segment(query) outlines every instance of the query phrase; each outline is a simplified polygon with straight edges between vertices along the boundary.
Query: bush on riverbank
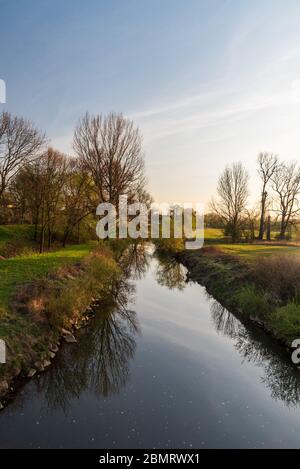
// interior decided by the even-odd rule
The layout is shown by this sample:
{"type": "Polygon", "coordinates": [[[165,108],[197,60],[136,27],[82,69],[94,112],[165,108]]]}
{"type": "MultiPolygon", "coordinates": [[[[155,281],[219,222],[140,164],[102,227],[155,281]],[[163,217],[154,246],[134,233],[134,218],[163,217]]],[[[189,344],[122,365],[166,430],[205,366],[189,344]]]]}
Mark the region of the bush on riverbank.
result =
{"type": "Polygon", "coordinates": [[[257,285],[266,290],[267,290],[278,303],[282,302],[287,303],[285,302],[300,298],[300,256],[281,255],[272,257],[262,258],[256,261],[253,266],[254,277],[257,285]]]}
{"type": "Polygon", "coordinates": [[[286,306],[278,307],[270,316],[270,323],[273,329],[277,333],[279,337],[285,339],[291,343],[294,339],[299,338],[300,334],[300,304],[294,302],[289,302],[286,306]]]}
{"type": "Polygon", "coordinates": [[[70,320],[75,321],[86,311],[90,304],[92,299],[101,297],[104,293],[107,295],[110,289],[111,284],[117,276],[119,271],[118,267],[109,250],[96,250],[86,258],[84,260],[81,266],[81,272],[73,279],[72,275],[62,280],[54,280],[49,282],[46,295],[44,299],[44,311],[47,317],[50,327],[57,329],[64,327],[68,327],[70,320]]]}
{"type": "Polygon", "coordinates": [[[242,311],[246,311],[250,315],[265,320],[268,316],[270,314],[271,306],[268,302],[266,296],[263,292],[258,290],[256,286],[252,284],[242,287],[238,292],[235,298],[238,306],[242,311]]]}

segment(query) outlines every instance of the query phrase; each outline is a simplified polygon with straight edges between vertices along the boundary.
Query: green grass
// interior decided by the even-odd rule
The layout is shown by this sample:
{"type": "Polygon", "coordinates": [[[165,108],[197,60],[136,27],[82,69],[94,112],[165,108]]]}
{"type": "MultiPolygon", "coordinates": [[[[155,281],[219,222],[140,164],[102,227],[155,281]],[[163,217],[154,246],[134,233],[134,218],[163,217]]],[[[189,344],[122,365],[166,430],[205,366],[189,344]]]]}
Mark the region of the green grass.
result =
{"type": "Polygon", "coordinates": [[[272,326],[279,336],[285,339],[290,344],[295,338],[299,337],[300,329],[300,305],[294,302],[290,302],[283,306],[276,309],[272,314],[270,320],[272,326]]]}
{"type": "Polygon", "coordinates": [[[43,277],[50,272],[54,271],[62,266],[77,262],[89,253],[95,244],[91,242],[86,244],[70,246],[64,249],[62,248],[58,250],[42,254],[34,254],[36,253],[9,258],[4,260],[0,260],[0,307],[6,308],[8,306],[10,297],[17,286],[31,281],[35,279],[43,277]]]}
{"type": "Polygon", "coordinates": [[[267,243],[263,244],[254,242],[252,243],[247,243],[231,244],[226,237],[225,238],[221,229],[205,228],[205,245],[213,245],[226,253],[243,257],[250,260],[260,256],[265,256],[285,254],[300,254],[300,245],[298,246],[293,245],[293,241],[289,243],[281,243],[274,240],[272,244],[267,243]]]}
{"type": "Polygon", "coordinates": [[[237,255],[246,258],[250,260],[255,258],[259,256],[267,256],[285,254],[300,254],[300,247],[285,245],[266,245],[256,244],[250,243],[252,244],[221,244],[216,246],[221,249],[225,252],[232,255],[237,255]]]}
{"type": "Polygon", "coordinates": [[[34,227],[30,225],[0,225],[0,255],[3,254],[7,244],[17,244],[15,245],[21,244],[30,246],[33,242],[32,243],[33,237],[34,227]]]}
{"type": "Polygon", "coordinates": [[[223,233],[224,232],[220,229],[214,228],[205,228],[205,243],[208,244],[212,244],[223,243],[227,242],[227,240],[223,233]]]}

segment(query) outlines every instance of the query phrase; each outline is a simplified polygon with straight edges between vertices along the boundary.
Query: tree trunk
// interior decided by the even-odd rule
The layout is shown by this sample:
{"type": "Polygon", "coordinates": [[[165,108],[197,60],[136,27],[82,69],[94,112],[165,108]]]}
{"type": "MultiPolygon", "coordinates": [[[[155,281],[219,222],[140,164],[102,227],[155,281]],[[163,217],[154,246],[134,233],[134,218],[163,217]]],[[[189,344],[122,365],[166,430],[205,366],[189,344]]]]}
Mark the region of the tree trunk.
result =
{"type": "Polygon", "coordinates": [[[52,233],[49,227],[48,230],[48,249],[50,249],[52,242],[52,233]]]}
{"type": "Polygon", "coordinates": [[[280,237],[279,235],[280,240],[285,240],[287,225],[286,220],[285,222],[285,217],[283,217],[281,221],[280,232],[280,237]]]}
{"type": "Polygon", "coordinates": [[[43,225],[41,231],[40,248],[40,253],[43,253],[44,251],[45,235],[45,228],[43,225]]]}
{"type": "Polygon", "coordinates": [[[271,241],[271,218],[269,214],[267,221],[267,241],[271,241]]]}
{"type": "Polygon", "coordinates": [[[65,230],[63,238],[63,242],[62,245],[65,249],[67,241],[69,235],[69,231],[67,230],[65,230]]]}
{"type": "Polygon", "coordinates": [[[38,232],[39,216],[39,208],[36,208],[35,212],[34,221],[34,241],[37,241],[38,237],[38,232]]]}
{"type": "Polygon", "coordinates": [[[261,202],[261,214],[260,221],[259,234],[258,239],[263,241],[265,229],[265,212],[266,208],[267,192],[264,190],[263,190],[261,202]]]}

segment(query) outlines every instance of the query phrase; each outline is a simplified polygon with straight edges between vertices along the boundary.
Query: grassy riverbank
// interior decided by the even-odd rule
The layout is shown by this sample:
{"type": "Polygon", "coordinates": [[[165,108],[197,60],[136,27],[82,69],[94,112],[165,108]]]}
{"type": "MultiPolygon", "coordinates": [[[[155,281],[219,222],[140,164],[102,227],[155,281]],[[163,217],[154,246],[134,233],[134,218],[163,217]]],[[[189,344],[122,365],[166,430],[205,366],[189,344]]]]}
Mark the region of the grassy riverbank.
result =
{"type": "Polygon", "coordinates": [[[225,307],[241,314],[255,322],[286,345],[291,347],[291,342],[300,336],[300,256],[284,256],[262,257],[250,262],[237,256],[233,256],[215,248],[207,247],[200,251],[179,251],[176,256],[188,269],[191,279],[204,285],[211,294],[225,307]]]}
{"type": "Polygon", "coordinates": [[[95,246],[94,242],[78,245],[72,245],[65,249],[60,249],[41,254],[31,251],[12,257],[0,260],[0,308],[8,308],[10,297],[16,287],[21,284],[29,282],[35,279],[40,278],[60,267],[76,263],[86,256],[95,246]]]}
{"type": "MultiPolygon", "coordinates": [[[[125,246],[122,242],[103,242],[99,244],[92,242],[80,245],[74,245],[64,249],[58,249],[40,255],[31,250],[16,256],[0,259],[0,339],[5,339],[7,352],[7,363],[0,365],[0,396],[6,394],[13,379],[19,375],[26,376],[42,370],[49,365],[56,352],[59,340],[64,329],[69,331],[82,325],[87,319],[87,312],[91,303],[96,299],[108,295],[112,285],[119,275],[119,269],[117,260],[125,246]]],[[[4,242],[2,237],[2,245],[5,249],[4,242]]]]}
{"type": "Polygon", "coordinates": [[[244,244],[224,244],[224,240],[220,241],[220,233],[212,243],[213,237],[206,239],[205,246],[202,250],[185,250],[183,242],[179,240],[159,240],[156,244],[158,250],[164,253],[168,253],[176,258],[188,268],[190,278],[205,286],[210,294],[216,298],[223,306],[254,322],[286,345],[290,347],[293,340],[300,337],[300,245],[287,243],[283,244],[267,244],[260,243],[244,244]]]}

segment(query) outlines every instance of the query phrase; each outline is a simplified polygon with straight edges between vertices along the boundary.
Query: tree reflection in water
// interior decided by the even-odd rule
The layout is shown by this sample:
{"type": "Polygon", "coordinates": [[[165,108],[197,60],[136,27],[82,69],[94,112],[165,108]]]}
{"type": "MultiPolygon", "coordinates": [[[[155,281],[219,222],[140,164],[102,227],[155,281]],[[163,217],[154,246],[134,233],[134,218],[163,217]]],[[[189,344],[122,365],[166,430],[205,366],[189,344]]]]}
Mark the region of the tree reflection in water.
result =
{"type": "Polygon", "coordinates": [[[135,336],[140,332],[136,312],[129,309],[129,305],[133,300],[135,288],[130,279],[140,278],[147,271],[148,259],[146,250],[144,245],[131,245],[121,260],[123,274],[116,282],[108,298],[97,305],[95,309],[95,317],[86,330],[81,332],[80,340],[77,346],[64,348],[63,352],[58,355],[56,364],[47,373],[40,375],[36,381],[38,388],[45,393],[48,409],[60,408],[66,412],[71,405],[72,398],[77,398],[84,391],[88,390],[105,397],[119,393],[128,380],[130,363],[134,356],[136,348],[135,336]]]}
{"type": "Polygon", "coordinates": [[[151,250],[149,246],[146,242],[141,242],[137,243],[134,243],[130,245],[121,258],[119,262],[125,277],[129,277],[133,280],[140,280],[144,276],[148,269],[150,263],[151,255],[151,250]]]}
{"type": "Polygon", "coordinates": [[[300,372],[295,368],[287,355],[282,348],[263,332],[256,327],[247,323],[247,328],[232,314],[217,302],[213,301],[211,305],[211,312],[214,325],[217,331],[231,338],[235,341],[235,347],[245,361],[251,362],[263,369],[263,375],[261,379],[270,391],[272,399],[281,400],[289,407],[295,407],[299,406],[300,398],[300,372]]]}
{"type": "MultiPolygon", "coordinates": [[[[73,347],[66,347],[58,356],[55,365],[46,373],[39,376],[34,380],[40,390],[44,392],[49,410],[59,408],[67,412],[72,403],[82,392],[87,391],[106,397],[120,392],[128,380],[130,371],[130,363],[134,356],[136,348],[136,337],[139,333],[139,325],[136,313],[130,309],[135,293],[135,286],[131,281],[142,278],[148,268],[151,253],[146,244],[131,245],[120,261],[123,273],[114,286],[107,301],[99,304],[95,311],[97,317],[88,325],[88,331],[82,331],[79,343],[73,347]]],[[[300,372],[293,366],[284,350],[261,330],[245,321],[242,317],[238,319],[214,300],[211,304],[211,317],[217,331],[233,339],[236,348],[244,360],[255,364],[263,370],[262,382],[269,388],[272,398],[283,401],[287,406],[298,406],[300,401],[300,372]]],[[[186,283],[185,269],[172,259],[155,255],[159,262],[155,266],[155,276],[158,283],[170,289],[184,290],[186,283]]]]}
{"type": "Polygon", "coordinates": [[[157,267],[155,276],[156,280],[159,285],[164,286],[171,290],[176,289],[181,291],[185,288],[186,284],[186,269],[178,262],[174,258],[156,253],[156,257],[159,261],[157,267]]]}

